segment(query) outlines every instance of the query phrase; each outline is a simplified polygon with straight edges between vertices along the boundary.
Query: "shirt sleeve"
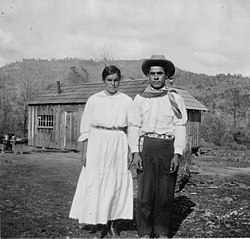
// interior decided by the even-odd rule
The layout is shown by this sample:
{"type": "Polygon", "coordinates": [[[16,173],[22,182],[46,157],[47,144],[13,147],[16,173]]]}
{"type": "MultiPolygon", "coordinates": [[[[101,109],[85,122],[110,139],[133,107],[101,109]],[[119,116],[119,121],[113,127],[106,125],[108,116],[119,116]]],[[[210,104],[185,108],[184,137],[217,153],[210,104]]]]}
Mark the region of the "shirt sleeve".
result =
{"type": "Polygon", "coordinates": [[[175,99],[178,106],[182,114],[182,118],[180,119],[178,119],[175,115],[174,118],[175,138],[174,145],[174,153],[182,155],[184,150],[186,146],[186,127],[187,117],[187,113],[184,101],[182,97],[176,94],[174,94],[175,99]]]}
{"type": "Polygon", "coordinates": [[[134,100],[131,103],[128,115],[128,138],[129,146],[130,144],[131,153],[139,152],[138,143],[139,145],[139,139],[142,121],[142,117],[141,115],[139,102],[138,96],[136,96],[134,100]]]}
{"type": "Polygon", "coordinates": [[[87,139],[89,134],[89,132],[91,128],[91,109],[93,109],[92,106],[92,100],[90,97],[86,104],[84,110],[81,121],[80,128],[80,138],[79,136],[78,141],[83,141],[87,139]]]}

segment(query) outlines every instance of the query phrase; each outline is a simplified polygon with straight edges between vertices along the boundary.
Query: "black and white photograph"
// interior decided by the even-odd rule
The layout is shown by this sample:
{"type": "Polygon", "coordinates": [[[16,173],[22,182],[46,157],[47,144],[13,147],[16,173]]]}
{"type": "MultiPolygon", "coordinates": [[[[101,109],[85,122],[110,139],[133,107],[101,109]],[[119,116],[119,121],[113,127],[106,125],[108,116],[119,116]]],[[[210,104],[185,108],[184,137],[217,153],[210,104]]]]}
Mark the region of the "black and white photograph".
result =
{"type": "Polygon", "coordinates": [[[0,238],[216,238],[250,238],[250,14],[250,1],[245,0],[31,0],[0,0],[0,238]]]}

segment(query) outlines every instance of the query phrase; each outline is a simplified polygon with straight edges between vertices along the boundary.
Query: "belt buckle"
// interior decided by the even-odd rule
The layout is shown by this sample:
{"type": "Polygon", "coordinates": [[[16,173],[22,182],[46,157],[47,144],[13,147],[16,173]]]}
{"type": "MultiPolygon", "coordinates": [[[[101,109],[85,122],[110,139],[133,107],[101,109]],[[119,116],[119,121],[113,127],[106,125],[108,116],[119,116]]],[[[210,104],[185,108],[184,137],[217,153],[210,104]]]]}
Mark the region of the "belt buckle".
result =
{"type": "Polygon", "coordinates": [[[160,135],[160,139],[166,139],[166,135],[165,134],[161,134],[163,135],[160,135]]]}
{"type": "Polygon", "coordinates": [[[174,139],[174,136],[171,135],[167,135],[167,139],[171,140],[174,139]]]}

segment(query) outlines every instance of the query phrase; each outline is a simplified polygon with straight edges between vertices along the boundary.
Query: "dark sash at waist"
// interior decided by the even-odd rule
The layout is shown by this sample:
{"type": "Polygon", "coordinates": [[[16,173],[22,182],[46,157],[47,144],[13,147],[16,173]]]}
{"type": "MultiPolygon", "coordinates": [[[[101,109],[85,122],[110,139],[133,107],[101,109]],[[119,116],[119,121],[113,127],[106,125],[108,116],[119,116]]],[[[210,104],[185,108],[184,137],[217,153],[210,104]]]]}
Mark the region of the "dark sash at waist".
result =
{"type": "Polygon", "coordinates": [[[175,137],[172,135],[163,134],[151,133],[148,133],[144,134],[144,136],[152,138],[161,139],[174,140],[175,137]]]}

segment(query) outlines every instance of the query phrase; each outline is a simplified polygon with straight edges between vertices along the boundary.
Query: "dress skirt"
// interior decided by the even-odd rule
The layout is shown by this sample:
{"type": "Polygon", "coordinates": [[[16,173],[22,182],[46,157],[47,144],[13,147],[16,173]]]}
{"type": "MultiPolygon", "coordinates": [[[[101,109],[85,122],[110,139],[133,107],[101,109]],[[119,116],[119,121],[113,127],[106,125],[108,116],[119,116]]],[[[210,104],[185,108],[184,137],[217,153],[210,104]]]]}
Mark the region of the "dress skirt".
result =
{"type": "Polygon", "coordinates": [[[116,131],[92,128],[89,134],[88,141],[86,167],[82,168],[70,212],[70,218],[74,218],[79,220],[79,223],[92,224],[106,224],[108,220],[123,219],[133,219],[133,185],[131,172],[128,169],[128,146],[126,134],[122,131],[116,131]]]}

